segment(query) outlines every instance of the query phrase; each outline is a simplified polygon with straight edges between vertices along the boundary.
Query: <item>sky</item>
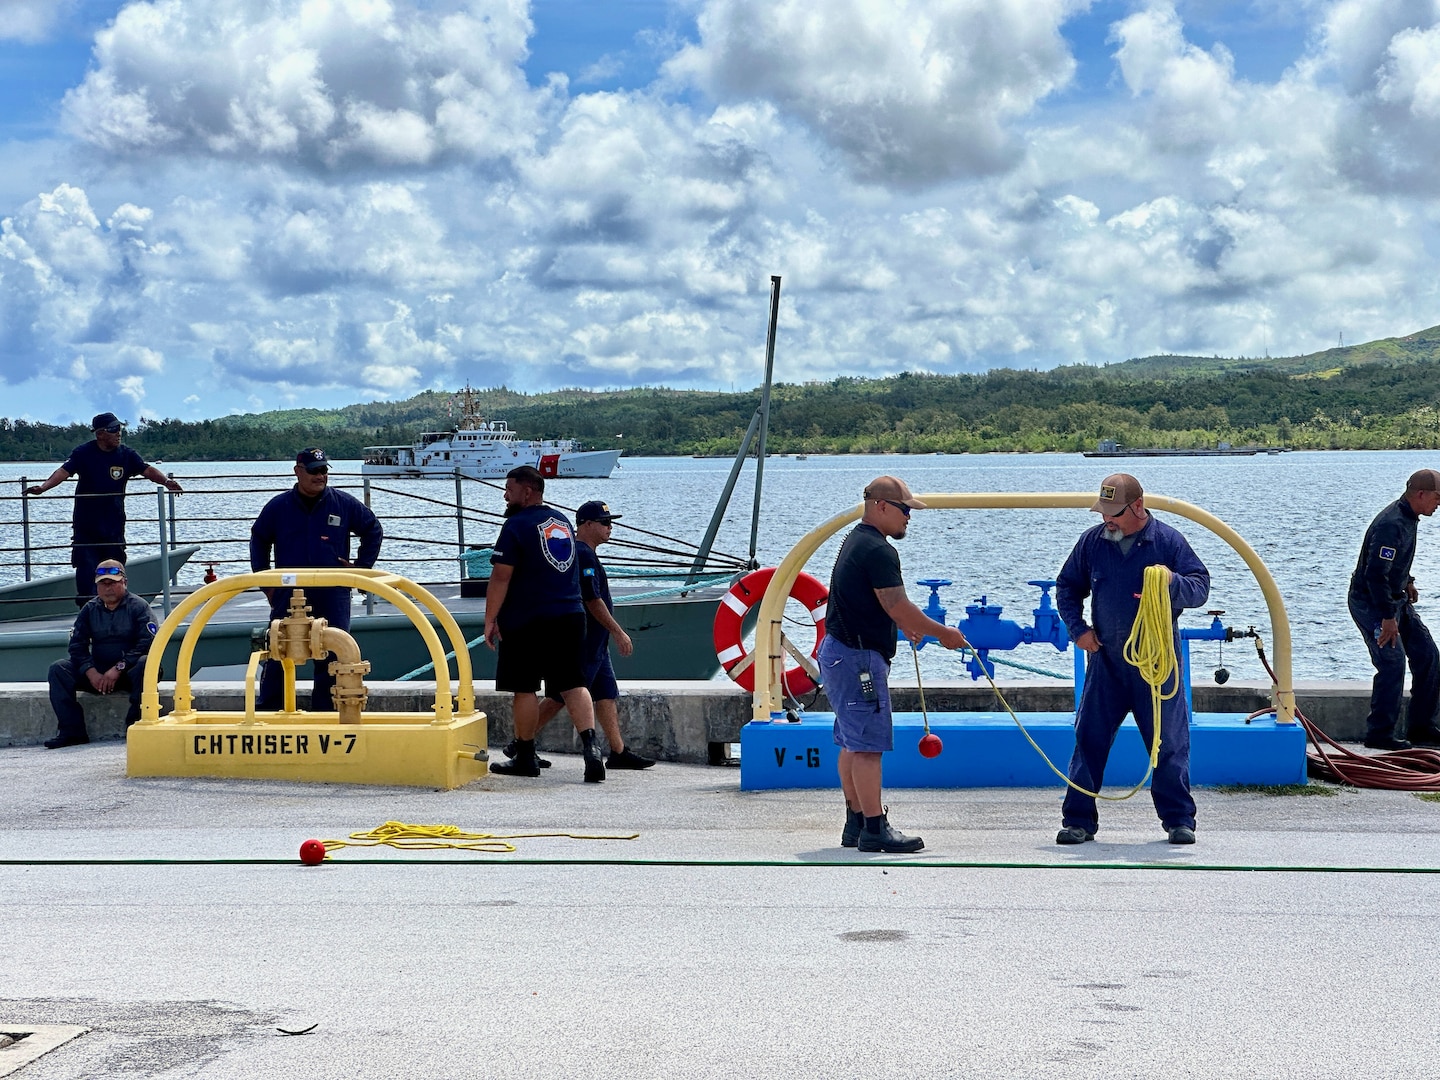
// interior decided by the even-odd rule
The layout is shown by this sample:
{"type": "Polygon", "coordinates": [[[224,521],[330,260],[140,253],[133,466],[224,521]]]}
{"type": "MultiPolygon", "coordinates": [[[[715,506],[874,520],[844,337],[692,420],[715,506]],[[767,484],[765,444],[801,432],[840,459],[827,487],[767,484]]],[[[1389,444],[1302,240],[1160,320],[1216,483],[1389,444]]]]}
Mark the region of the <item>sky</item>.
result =
{"type": "Polygon", "coordinates": [[[1290,355],[1417,331],[1440,320],[1440,0],[254,0],[0,0],[0,416],[62,424],[110,409],[131,422],[395,399],[455,387],[751,389],[762,382],[771,275],[782,277],[775,378],[788,382],[1113,362],[1149,354],[1290,355]]]}

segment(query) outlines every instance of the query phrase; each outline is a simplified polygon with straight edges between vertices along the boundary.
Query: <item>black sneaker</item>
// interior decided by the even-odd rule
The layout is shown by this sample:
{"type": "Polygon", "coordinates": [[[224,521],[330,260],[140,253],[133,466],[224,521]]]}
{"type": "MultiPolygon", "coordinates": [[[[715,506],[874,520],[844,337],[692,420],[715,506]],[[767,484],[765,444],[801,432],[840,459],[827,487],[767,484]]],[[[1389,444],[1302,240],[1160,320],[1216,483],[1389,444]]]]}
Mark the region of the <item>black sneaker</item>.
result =
{"type": "Polygon", "coordinates": [[[864,816],[862,811],[852,811],[846,806],[846,822],[841,835],[841,847],[846,848],[853,848],[857,847],[859,837],[864,827],[864,816]]]}
{"type": "Polygon", "coordinates": [[[1413,746],[1430,747],[1440,747],[1440,729],[1432,727],[1426,727],[1415,730],[1411,730],[1408,734],[1408,740],[1413,746]]]}
{"type": "MultiPolygon", "coordinates": [[[[503,753],[508,757],[512,759],[516,757],[518,745],[518,741],[513,739],[503,748],[503,753]]],[[[537,755],[535,759],[539,768],[543,769],[547,769],[551,767],[551,761],[537,755]]]]}
{"type": "Polygon", "coordinates": [[[860,852],[913,853],[924,849],[923,838],[907,836],[893,829],[888,822],[888,816],[882,815],[881,831],[872,833],[867,829],[862,829],[857,839],[857,847],[860,852]]]}
{"type": "Polygon", "coordinates": [[[52,749],[61,748],[71,746],[89,744],[88,734],[79,736],[66,736],[58,735],[44,742],[45,748],[52,749]]]}
{"type": "Polygon", "coordinates": [[[1061,845],[1077,845],[1094,840],[1095,834],[1079,826],[1065,826],[1060,829],[1056,837],[1056,844],[1061,845]]]}
{"type": "Polygon", "coordinates": [[[629,770],[636,771],[653,767],[655,761],[636,754],[627,748],[618,753],[612,752],[605,763],[610,770],[629,770]]]}
{"type": "Polygon", "coordinates": [[[1168,842],[1173,845],[1189,845],[1196,843],[1196,836],[1194,830],[1187,826],[1181,825],[1167,829],[1168,842]]]}
{"type": "Polygon", "coordinates": [[[1363,745],[1367,748],[1390,751],[1411,749],[1412,745],[1410,741],[1398,738],[1392,735],[1366,736],[1363,745]]]}
{"type": "Polygon", "coordinates": [[[606,776],[606,769],[598,747],[592,742],[583,748],[585,764],[584,781],[588,783],[599,783],[604,781],[606,776]]]}

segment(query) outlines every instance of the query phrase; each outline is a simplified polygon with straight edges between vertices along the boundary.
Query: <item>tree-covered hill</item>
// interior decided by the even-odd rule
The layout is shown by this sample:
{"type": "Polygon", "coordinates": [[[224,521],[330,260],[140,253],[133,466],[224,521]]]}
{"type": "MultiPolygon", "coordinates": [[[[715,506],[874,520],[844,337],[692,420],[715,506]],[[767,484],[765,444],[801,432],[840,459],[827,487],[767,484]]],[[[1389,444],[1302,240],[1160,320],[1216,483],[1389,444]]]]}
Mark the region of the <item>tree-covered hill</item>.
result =
{"type": "MultiPolygon", "coordinates": [[[[842,378],[829,383],[779,384],[773,388],[769,448],[778,453],[1076,451],[1093,449],[1102,438],[1133,447],[1207,447],[1219,442],[1311,448],[1427,448],[1440,446],[1440,327],[1417,334],[1288,360],[1247,361],[1231,370],[1205,367],[1199,358],[1155,357],[1099,368],[1074,366],[1043,372],[1001,369],[980,375],[945,376],[907,373],[874,379],[842,378]]],[[[648,387],[603,393],[575,390],[529,396],[503,387],[476,392],[485,416],[505,420],[524,437],[574,437],[593,447],[621,447],[631,455],[732,454],[759,404],[759,390],[733,394],[648,387]]],[[[451,395],[431,391],[404,401],[235,416],[197,422],[142,420],[125,439],[150,460],[284,460],[304,445],[321,444],[336,458],[357,458],[367,444],[409,444],[421,430],[448,430],[458,417],[451,395]]],[[[83,429],[0,419],[0,460],[54,462],[91,435],[83,429]]]]}

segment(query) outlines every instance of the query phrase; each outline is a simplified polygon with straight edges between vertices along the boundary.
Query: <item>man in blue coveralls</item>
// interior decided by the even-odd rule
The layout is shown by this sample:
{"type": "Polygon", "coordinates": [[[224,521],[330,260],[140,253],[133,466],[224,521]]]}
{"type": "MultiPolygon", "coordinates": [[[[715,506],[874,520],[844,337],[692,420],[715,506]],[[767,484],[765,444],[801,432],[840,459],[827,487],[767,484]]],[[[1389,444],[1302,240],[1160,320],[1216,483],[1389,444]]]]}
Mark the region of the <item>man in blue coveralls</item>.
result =
{"type": "Polygon", "coordinates": [[[122,564],[126,561],[125,538],[126,513],[124,504],[126,485],[132,476],[141,475],[179,495],[182,486],[152,465],[147,465],[137,452],[120,442],[124,423],[112,412],[102,412],[91,419],[95,439],[74,448],[65,462],[42,483],[26,489],[26,495],[40,495],[78,473],[72,516],[72,565],[75,569],[76,601],[80,606],[96,594],[95,569],[102,561],[113,560],[122,564]]]}
{"type": "MultiPolygon", "coordinates": [[[[270,569],[272,548],[276,569],[310,568],[329,569],[353,566],[371,569],[377,560],[383,538],[383,527],[369,508],[349,493],[328,487],[328,457],[322,448],[306,448],[297,454],[295,467],[296,485],[268,501],[252,526],[250,542],[251,570],[257,572],[270,569]],[[350,536],[359,538],[359,549],[352,563],[350,556],[350,536]]],[[[351,589],[339,587],[305,589],[306,602],[313,617],[326,619],[329,625],[347,631],[350,625],[351,589]]],[[[266,662],[257,699],[257,709],[276,710],[283,704],[284,684],[283,667],[277,660],[266,662]]],[[[331,711],[334,677],[329,670],[333,652],[325,660],[315,661],[311,711],[331,711]]],[[[287,618],[291,588],[265,589],[272,619],[287,618]]]]}
{"type": "Polygon", "coordinates": [[[485,642],[497,651],[496,690],[511,693],[515,736],[513,761],[491,764],[490,773],[538,777],[541,770],[534,746],[540,715],[538,694],[543,684],[547,693],[560,695],[581,739],[586,783],[603,782],[607,773],[596,742],[594,706],[586,682],[583,661],[586,626],[574,529],[565,515],[544,503],[544,476],[532,466],[520,466],[507,473],[504,494],[506,519],[492,551],[492,572],[486,592],[485,642]]]}
{"type": "MultiPolygon", "coordinates": [[[[1106,477],[1092,511],[1102,514],[1104,521],[1083,533],[1057,576],[1056,607],[1076,647],[1088,653],[1083,692],[1076,718],[1076,745],[1070,767],[1058,845],[1080,844],[1094,839],[1099,826],[1096,798],[1075,789],[1099,792],[1110,749],[1126,715],[1132,713],[1147,748],[1152,745],[1154,721],[1151,690],[1139,671],[1124,659],[1123,650],[1139,610],[1146,568],[1155,564],[1167,568],[1172,619],[1178,653],[1178,630],[1174,625],[1181,610],[1202,606],[1208,599],[1210,576],[1181,533],[1156,519],[1146,510],[1140,481],[1127,473],[1106,477]],[[1090,597],[1091,623],[1085,621],[1083,604],[1090,597]]],[[[1162,702],[1160,755],[1151,782],[1152,800],[1171,844],[1195,843],[1196,808],[1189,787],[1190,716],[1183,692],[1162,702]]]]}
{"type": "Polygon", "coordinates": [[[1419,517],[1433,515],[1440,504],[1440,472],[1425,468],[1410,475],[1405,494],[1380,512],[1367,529],[1349,587],[1347,604],[1353,619],[1362,634],[1375,669],[1364,746],[1385,750],[1408,749],[1411,745],[1440,746],[1440,731],[1436,724],[1437,705],[1440,701],[1440,660],[1432,636],[1413,607],[1419,596],[1410,571],[1415,553],[1419,517]],[[1412,675],[1411,697],[1404,736],[1398,730],[1407,659],[1412,675]]]}

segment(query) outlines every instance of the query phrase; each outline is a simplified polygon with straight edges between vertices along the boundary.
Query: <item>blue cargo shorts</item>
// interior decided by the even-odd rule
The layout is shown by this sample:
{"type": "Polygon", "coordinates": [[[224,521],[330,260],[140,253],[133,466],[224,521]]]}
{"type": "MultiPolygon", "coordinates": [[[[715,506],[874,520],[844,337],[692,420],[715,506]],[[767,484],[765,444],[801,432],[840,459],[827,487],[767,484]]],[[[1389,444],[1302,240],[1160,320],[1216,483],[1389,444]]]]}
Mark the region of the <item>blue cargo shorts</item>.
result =
{"type": "Polygon", "coordinates": [[[831,636],[825,636],[818,657],[822,682],[835,717],[833,740],[836,745],[851,752],[881,753],[894,749],[890,695],[888,687],[889,662],[878,652],[866,649],[852,649],[831,636]],[[860,679],[861,672],[869,672],[873,682],[875,701],[866,701],[862,693],[860,679]]]}

